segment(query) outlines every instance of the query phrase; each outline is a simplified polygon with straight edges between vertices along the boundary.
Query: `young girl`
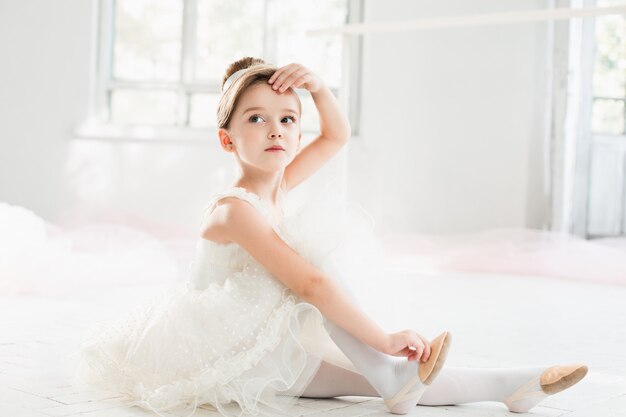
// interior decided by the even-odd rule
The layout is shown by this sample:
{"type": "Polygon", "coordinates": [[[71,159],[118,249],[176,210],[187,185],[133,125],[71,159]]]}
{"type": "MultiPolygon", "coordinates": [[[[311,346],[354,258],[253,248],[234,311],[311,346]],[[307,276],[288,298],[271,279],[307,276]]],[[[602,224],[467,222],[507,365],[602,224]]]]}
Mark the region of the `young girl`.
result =
{"type": "Polygon", "coordinates": [[[295,415],[288,410],[300,396],[318,398],[351,395],[381,397],[391,413],[406,414],[419,405],[446,405],[477,401],[501,401],[513,412],[526,412],[544,398],[574,384],[585,376],[588,367],[581,365],[496,369],[443,367],[452,338],[447,331],[430,341],[412,329],[388,334],[365,314],[345,283],[349,274],[365,274],[368,267],[366,254],[360,250],[340,252],[359,230],[348,225],[340,206],[319,217],[305,215],[317,210],[314,204],[290,215],[284,212],[287,194],[321,167],[347,143],[351,128],[332,93],[319,77],[301,65],[292,64],[279,68],[249,56],[231,64],[225,72],[218,110],[218,135],[222,149],[232,154],[241,172],[232,186],[213,195],[207,204],[189,280],[185,286],[168,291],[115,323],[94,328],[80,345],[81,362],[74,381],[123,394],[130,405],[138,405],[160,413],[180,407],[191,408],[191,414],[202,403],[226,416],[248,414],[295,415]],[[300,87],[309,90],[319,113],[321,134],[300,151],[301,103],[293,89],[300,87]],[[338,218],[324,226],[323,218],[338,218]]]}

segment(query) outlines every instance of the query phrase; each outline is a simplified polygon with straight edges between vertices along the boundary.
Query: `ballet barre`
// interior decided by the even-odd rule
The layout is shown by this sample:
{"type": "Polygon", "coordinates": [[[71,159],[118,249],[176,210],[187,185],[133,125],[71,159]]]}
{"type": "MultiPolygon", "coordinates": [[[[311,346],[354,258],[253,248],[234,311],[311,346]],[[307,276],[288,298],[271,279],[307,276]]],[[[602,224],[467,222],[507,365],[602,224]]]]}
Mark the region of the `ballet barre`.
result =
{"type": "MultiPolygon", "coordinates": [[[[554,8],[554,0],[550,0],[548,4],[551,8],[456,16],[445,16],[424,18],[402,21],[345,24],[340,26],[314,29],[305,31],[307,36],[316,37],[332,35],[342,35],[341,80],[338,98],[343,108],[347,111],[359,98],[350,96],[351,74],[351,55],[354,49],[352,42],[356,40],[352,35],[414,31],[453,28],[476,27],[514,23],[535,22],[544,21],[549,22],[547,31],[548,45],[546,49],[548,71],[549,76],[546,88],[546,95],[547,109],[552,107],[552,98],[550,94],[552,86],[552,60],[551,49],[553,45],[553,22],[559,20],[610,15],[626,15],[626,4],[613,6],[554,8]]],[[[549,182],[551,178],[549,156],[550,148],[549,132],[551,120],[550,115],[544,124],[544,191],[550,188],[549,182]]],[[[345,181],[345,166],[342,173],[345,181]]]]}
{"type": "Polygon", "coordinates": [[[576,17],[585,17],[605,15],[615,15],[626,14],[626,3],[625,5],[596,7],[574,8],[541,9],[473,15],[446,17],[423,18],[414,20],[389,22],[347,24],[340,26],[305,31],[308,36],[320,36],[341,34],[348,35],[374,33],[397,32],[415,30],[426,30],[448,28],[494,25],[506,23],[515,23],[552,20],[568,19],[576,17]]]}

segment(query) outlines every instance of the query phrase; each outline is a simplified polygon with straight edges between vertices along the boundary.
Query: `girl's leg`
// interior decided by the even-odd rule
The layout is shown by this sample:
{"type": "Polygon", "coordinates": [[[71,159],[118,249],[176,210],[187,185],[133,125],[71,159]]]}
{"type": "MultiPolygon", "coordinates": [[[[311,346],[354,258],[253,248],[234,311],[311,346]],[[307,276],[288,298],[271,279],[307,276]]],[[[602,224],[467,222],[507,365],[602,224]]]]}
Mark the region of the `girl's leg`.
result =
{"type": "MultiPolygon", "coordinates": [[[[327,319],[324,324],[331,338],[339,348],[349,359],[382,398],[389,399],[395,396],[401,388],[418,374],[418,363],[414,361],[408,361],[404,358],[385,354],[374,349],[356,338],[342,328],[327,319]]],[[[418,381],[416,388],[422,383],[418,381]]]]}
{"type": "MultiPolygon", "coordinates": [[[[433,383],[429,385],[418,403],[421,405],[448,405],[482,401],[503,401],[517,389],[531,379],[540,375],[548,367],[540,366],[530,367],[488,368],[444,367],[433,383]]],[[[527,399],[515,404],[520,409],[529,409],[538,403],[540,399],[527,399]]]]}
{"type": "MultiPolygon", "coordinates": [[[[519,387],[531,379],[541,374],[547,368],[542,366],[531,367],[489,368],[446,367],[441,370],[437,378],[427,387],[418,404],[431,406],[444,405],[450,405],[481,401],[497,401],[501,402],[519,387]]],[[[377,392],[364,376],[323,361],[320,368],[309,385],[300,397],[327,398],[350,395],[374,397],[379,396],[377,392]]],[[[516,411],[528,410],[538,403],[541,398],[524,400],[516,403],[516,411]]]]}
{"type": "Polygon", "coordinates": [[[356,373],[332,364],[328,362],[323,361],[314,377],[300,396],[312,398],[330,398],[340,396],[356,395],[360,396],[377,397],[379,396],[377,392],[371,385],[360,373],[356,373]]]}

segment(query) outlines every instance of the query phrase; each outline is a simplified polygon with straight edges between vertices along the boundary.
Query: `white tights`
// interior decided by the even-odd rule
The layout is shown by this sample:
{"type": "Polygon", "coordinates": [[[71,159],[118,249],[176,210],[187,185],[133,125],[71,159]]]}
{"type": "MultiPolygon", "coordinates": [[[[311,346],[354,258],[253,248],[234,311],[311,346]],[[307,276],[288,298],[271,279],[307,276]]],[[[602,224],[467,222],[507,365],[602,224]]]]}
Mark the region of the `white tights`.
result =
{"type": "MultiPolygon", "coordinates": [[[[385,399],[392,398],[418,371],[418,361],[407,361],[405,357],[398,357],[382,353],[365,344],[327,319],[325,325],[332,339],[340,349],[352,362],[359,374],[323,361],[321,367],[301,396],[305,397],[326,398],[347,395],[381,397],[385,399]]],[[[483,368],[449,367],[444,365],[438,376],[425,390],[417,404],[426,405],[449,405],[481,401],[502,401],[531,379],[539,376],[548,367],[544,366],[498,368],[483,368]]],[[[516,411],[526,411],[538,403],[542,398],[524,400],[516,405],[516,411]]]]}
{"type": "MultiPolygon", "coordinates": [[[[493,368],[448,367],[444,365],[436,379],[427,387],[418,404],[431,406],[444,405],[450,405],[481,401],[501,401],[518,387],[545,368],[541,367],[493,368]]],[[[356,396],[381,397],[370,383],[362,375],[326,362],[322,362],[321,366],[311,382],[300,397],[319,398],[329,398],[341,396],[356,396]]]]}

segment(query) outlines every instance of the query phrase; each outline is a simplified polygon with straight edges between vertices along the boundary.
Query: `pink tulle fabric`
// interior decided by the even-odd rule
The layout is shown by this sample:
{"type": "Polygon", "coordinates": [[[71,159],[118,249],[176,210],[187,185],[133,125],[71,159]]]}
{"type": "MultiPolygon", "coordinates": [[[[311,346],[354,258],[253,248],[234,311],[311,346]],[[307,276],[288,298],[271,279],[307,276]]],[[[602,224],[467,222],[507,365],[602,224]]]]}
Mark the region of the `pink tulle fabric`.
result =
{"type": "MultiPolygon", "coordinates": [[[[183,281],[188,276],[188,264],[192,259],[196,236],[168,225],[149,224],[137,218],[115,223],[111,221],[64,226],[48,222],[27,208],[0,202],[0,295],[37,294],[56,294],[79,288],[122,285],[163,284],[183,281]]],[[[378,235],[389,270],[407,273],[481,272],[548,277],[589,282],[626,285],[626,238],[609,238],[588,240],[569,234],[529,229],[491,229],[471,234],[439,236],[416,234],[394,235],[378,235]]]]}
{"type": "Polygon", "coordinates": [[[389,235],[381,237],[381,243],[385,249],[387,258],[393,269],[408,272],[420,273],[454,271],[465,272],[479,272],[513,274],[522,274],[526,276],[539,276],[599,283],[626,285],[626,238],[605,238],[589,240],[569,234],[531,229],[496,229],[470,234],[443,236],[415,235],[389,235]]]}

